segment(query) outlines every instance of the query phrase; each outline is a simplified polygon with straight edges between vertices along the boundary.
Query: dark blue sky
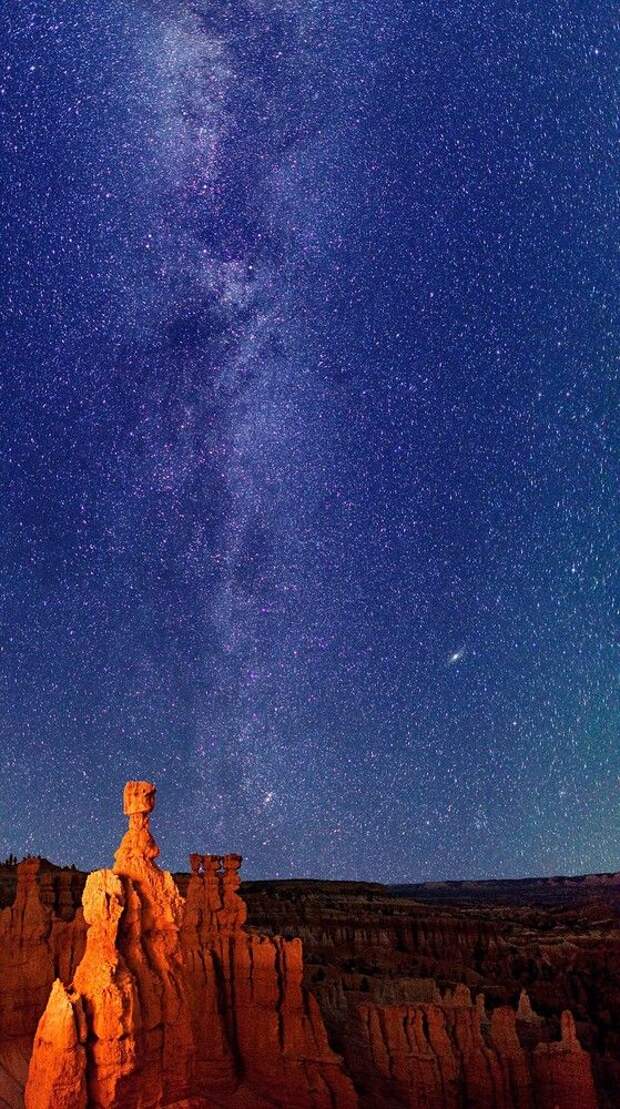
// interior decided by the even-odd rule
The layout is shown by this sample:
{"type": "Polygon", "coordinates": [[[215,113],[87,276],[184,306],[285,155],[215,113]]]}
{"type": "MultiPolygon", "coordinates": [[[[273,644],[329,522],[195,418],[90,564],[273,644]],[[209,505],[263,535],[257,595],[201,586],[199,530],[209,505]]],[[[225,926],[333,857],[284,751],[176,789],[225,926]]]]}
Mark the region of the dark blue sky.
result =
{"type": "Polygon", "coordinates": [[[10,0],[2,14],[2,292],[0,604],[0,853],[33,851],[92,867],[109,860],[122,824],[119,795],[126,777],[151,777],[160,787],[156,831],[166,865],[181,867],[189,850],[242,850],[248,876],[315,875],[405,880],[604,870],[618,867],[617,455],[612,451],[618,224],[613,164],[618,46],[612,3],[268,2],[125,3],[120,0],[10,0]]]}

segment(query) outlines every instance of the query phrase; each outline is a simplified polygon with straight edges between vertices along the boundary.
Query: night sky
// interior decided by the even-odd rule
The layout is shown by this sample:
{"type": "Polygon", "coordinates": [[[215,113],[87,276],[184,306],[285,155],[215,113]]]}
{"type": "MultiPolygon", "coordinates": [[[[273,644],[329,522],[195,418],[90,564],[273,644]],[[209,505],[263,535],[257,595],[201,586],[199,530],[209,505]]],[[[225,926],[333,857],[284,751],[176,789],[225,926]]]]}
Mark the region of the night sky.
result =
{"type": "Polygon", "coordinates": [[[390,881],[584,872],[617,869],[619,741],[616,582],[618,497],[614,421],[618,214],[614,164],[618,45],[612,0],[152,0],[5,0],[2,16],[2,283],[0,570],[0,856],[30,852],[86,867],[108,865],[122,830],[121,789],[127,777],[153,779],[159,790],[154,830],[165,866],[184,868],[188,851],[240,850],[246,877],[304,875],[390,881]]]}

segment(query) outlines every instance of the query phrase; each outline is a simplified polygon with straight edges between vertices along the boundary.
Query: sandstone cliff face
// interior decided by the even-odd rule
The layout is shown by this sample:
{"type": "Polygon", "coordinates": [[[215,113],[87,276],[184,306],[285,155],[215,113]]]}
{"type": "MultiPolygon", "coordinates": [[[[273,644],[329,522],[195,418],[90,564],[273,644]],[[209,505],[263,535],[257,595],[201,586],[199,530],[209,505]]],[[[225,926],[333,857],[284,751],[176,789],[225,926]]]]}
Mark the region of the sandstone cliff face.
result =
{"type": "Polygon", "coordinates": [[[81,998],[77,993],[67,991],[60,980],[56,978],[45,1010],[37,1028],[25,1096],[26,1105],[35,1106],[39,1109],[75,1109],[87,1106],[86,1065],[86,1051],[87,1023],[81,998]]]}
{"type": "Polygon", "coordinates": [[[359,1089],[361,1109],[460,1109],[461,1105],[487,1109],[595,1109],[597,1104],[588,1055],[576,1040],[570,1014],[564,1014],[562,1042],[540,1045],[532,1053],[523,1048],[519,1039],[515,1012],[507,1007],[498,1007],[488,1020],[483,1004],[474,1005],[466,987],[440,1002],[394,1006],[360,1005],[348,1036],[347,1063],[359,1089]]]}
{"type": "Polygon", "coordinates": [[[284,883],[270,888],[245,886],[252,925],[239,892],[240,856],[191,855],[191,875],[173,878],[156,865],[158,850],[148,825],[155,792],[149,783],[128,783],[123,801],[130,826],[115,856],[115,868],[90,874],[83,891],[83,909],[76,907],[85,876],[31,858],[20,864],[14,903],[0,913],[0,1108],[84,1109],[88,1106],[198,1109],[488,1109],[595,1109],[598,1089],[600,1109],[615,1109],[617,1089],[618,930],[601,903],[566,909],[431,906],[392,896],[382,888],[340,883],[284,883]]]}

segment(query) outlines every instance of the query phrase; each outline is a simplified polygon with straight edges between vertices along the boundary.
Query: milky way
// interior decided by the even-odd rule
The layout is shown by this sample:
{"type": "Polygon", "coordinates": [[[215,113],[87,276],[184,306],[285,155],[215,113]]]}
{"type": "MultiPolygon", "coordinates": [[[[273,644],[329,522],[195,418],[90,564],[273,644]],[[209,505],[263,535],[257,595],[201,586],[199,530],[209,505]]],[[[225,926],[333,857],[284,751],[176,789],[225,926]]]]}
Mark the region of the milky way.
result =
{"type": "Polygon", "coordinates": [[[613,18],[612,4],[325,2],[74,3],[24,0],[3,17],[3,225],[2,562],[0,853],[33,851],[92,867],[111,857],[124,779],[146,776],[159,784],[157,832],[167,865],[182,867],[189,850],[241,850],[250,876],[301,874],[393,880],[602,870],[617,867],[618,663],[613,635],[616,508],[611,447],[615,252],[613,18]]]}

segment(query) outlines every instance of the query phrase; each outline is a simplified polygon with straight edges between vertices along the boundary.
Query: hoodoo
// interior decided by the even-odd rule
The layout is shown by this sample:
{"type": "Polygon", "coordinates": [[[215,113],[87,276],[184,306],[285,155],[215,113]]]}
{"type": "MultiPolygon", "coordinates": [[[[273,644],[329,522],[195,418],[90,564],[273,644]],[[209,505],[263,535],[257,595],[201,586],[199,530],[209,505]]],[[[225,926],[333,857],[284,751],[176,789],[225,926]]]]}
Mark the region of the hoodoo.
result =
{"type": "Polygon", "coordinates": [[[358,1102],[351,1080],[345,1075],[341,1059],[331,1051],[316,1000],[304,990],[301,943],[244,932],[246,908],[238,893],[241,856],[191,856],[192,874],[184,901],[170,873],[159,869],[155,861],[159,852],[149,826],[155,799],[155,786],[134,780],[124,787],[124,810],[130,824],[117,852],[113,869],[91,873],[83,891],[84,918],[88,925],[86,949],[69,989],[56,980],[37,1030],[25,1094],[26,1109],[83,1109],[89,1105],[111,1109],[161,1109],[172,1106],[262,1108],[276,1105],[290,1109],[352,1109],[358,1102]]]}
{"type": "Polygon", "coordinates": [[[147,782],[127,782],[124,793],[124,810],[130,825],[116,854],[114,870],[97,870],[88,877],[83,894],[83,911],[88,927],[85,953],[75,973],[72,988],[65,992],[57,981],[37,1030],[25,1097],[26,1109],[47,1109],[62,1104],[63,1109],[80,1109],[90,1104],[108,1107],[136,1106],[153,1107],[172,1105],[191,1093],[193,1050],[189,1004],[184,980],[179,936],[183,903],[170,873],[159,870],[154,861],[159,852],[149,828],[149,818],[154,806],[155,787],[147,782]],[[62,1033],[62,1051],[67,1060],[64,1086],[60,1065],[50,1066],[54,1053],[53,1037],[58,1027],[62,1033]],[[73,1027],[70,1018],[68,1004],[73,1008],[73,1027]],[[86,1085],[81,1074],[86,1065],[86,1085]]]}

